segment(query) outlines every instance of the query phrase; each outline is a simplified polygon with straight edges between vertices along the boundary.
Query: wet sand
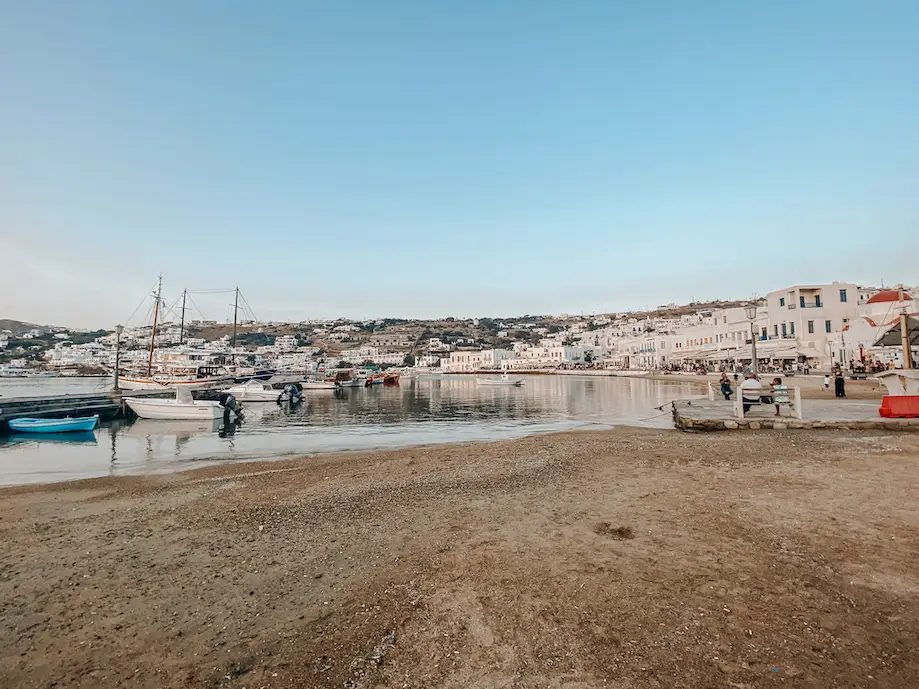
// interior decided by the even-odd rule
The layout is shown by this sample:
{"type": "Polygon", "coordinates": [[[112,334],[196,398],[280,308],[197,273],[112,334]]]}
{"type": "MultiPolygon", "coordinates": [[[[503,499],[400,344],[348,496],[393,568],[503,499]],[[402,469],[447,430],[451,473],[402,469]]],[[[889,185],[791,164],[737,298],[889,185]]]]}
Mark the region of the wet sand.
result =
{"type": "Polygon", "coordinates": [[[916,687],[919,671],[919,449],[913,435],[810,431],[703,435],[625,428],[610,431],[567,433],[487,444],[453,445],[215,467],[164,476],[111,478],[0,490],[0,687],[457,687],[659,688],[686,687],[916,687]]]}

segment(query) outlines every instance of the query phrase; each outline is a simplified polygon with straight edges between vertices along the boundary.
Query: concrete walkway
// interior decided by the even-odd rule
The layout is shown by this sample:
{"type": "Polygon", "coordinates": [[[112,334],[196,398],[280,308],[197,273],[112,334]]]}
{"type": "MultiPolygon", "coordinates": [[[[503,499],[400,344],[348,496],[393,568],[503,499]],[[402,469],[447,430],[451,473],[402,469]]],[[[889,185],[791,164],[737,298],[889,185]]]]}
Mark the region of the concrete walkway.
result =
{"type": "Polygon", "coordinates": [[[919,431],[919,419],[886,419],[878,415],[880,400],[803,400],[803,419],[796,419],[787,407],[782,408],[783,417],[774,417],[774,406],[754,406],[743,420],[734,418],[733,403],[725,401],[712,401],[704,398],[673,401],[674,426],[682,430],[703,430],[770,429],[783,430],[788,428],[799,429],[817,429],[821,428],[879,430],[904,430],[919,431]]]}

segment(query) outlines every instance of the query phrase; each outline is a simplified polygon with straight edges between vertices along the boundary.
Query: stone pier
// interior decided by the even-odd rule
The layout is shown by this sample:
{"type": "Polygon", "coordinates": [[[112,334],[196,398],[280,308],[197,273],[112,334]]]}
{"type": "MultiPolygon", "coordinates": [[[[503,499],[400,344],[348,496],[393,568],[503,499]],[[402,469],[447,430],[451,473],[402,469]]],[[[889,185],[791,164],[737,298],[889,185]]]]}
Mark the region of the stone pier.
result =
{"type": "Polygon", "coordinates": [[[732,402],[704,399],[680,399],[671,404],[675,428],[690,432],[696,431],[818,429],[919,431],[919,419],[889,419],[880,417],[878,411],[881,400],[804,400],[802,406],[804,419],[796,419],[786,407],[782,408],[783,417],[775,417],[773,406],[754,406],[744,419],[735,419],[732,402]]]}

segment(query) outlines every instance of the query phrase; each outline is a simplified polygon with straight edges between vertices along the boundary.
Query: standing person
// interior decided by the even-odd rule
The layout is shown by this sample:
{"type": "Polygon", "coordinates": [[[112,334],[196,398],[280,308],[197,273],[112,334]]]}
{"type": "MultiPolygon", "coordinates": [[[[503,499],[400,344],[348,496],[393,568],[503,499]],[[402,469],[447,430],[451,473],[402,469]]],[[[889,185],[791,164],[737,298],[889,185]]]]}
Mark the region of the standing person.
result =
{"type": "Polygon", "coordinates": [[[841,368],[837,368],[835,372],[834,378],[835,382],[835,396],[838,398],[845,398],[845,384],[843,372],[841,368]]]}
{"type": "Polygon", "coordinates": [[[720,386],[720,390],[724,397],[725,401],[730,401],[733,391],[732,387],[726,373],[723,373],[721,377],[720,386]]]}
{"type": "Polygon", "coordinates": [[[752,403],[760,401],[762,385],[754,373],[748,373],[745,380],[740,387],[740,393],[742,398],[744,414],[748,413],[752,403]]]}
{"type": "Polygon", "coordinates": [[[823,380],[825,389],[826,390],[828,391],[830,383],[830,379],[828,375],[825,375],[823,380]]]}
{"type": "Polygon", "coordinates": [[[783,385],[781,377],[777,377],[772,380],[771,390],[773,394],[773,400],[776,410],[775,415],[780,417],[780,404],[789,404],[789,400],[787,386],[783,385]]]}

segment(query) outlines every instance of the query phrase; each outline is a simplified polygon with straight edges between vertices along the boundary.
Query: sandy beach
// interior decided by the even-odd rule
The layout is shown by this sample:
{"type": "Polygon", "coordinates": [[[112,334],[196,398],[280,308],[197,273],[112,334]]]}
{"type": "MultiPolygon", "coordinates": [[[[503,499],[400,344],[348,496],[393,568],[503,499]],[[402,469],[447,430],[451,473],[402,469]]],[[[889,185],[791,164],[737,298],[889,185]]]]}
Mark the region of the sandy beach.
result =
{"type": "Polygon", "coordinates": [[[916,688],[919,673],[919,449],[912,434],[803,431],[692,435],[668,431],[620,428],[609,431],[565,433],[497,443],[443,446],[214,467],[165,476],[111,478],[0,490],[0,598],[0,687],[247,687],[449,687],[662,688],[683,687],[861,687],[916,688]]]}

